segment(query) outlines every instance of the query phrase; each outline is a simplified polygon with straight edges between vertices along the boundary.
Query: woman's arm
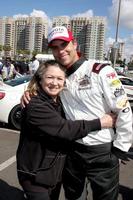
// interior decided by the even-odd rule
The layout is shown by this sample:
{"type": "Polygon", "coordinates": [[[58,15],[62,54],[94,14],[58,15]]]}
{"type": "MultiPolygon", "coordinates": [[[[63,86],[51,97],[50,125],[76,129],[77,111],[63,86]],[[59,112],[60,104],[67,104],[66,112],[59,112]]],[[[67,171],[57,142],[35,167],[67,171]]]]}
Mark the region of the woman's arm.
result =
{"type": "Polygon", "coordinates": [[[32,98],[29,105],[27,107],[27,120],[26,120],[32,128],[32,129],[36,129],[40,130],[41,134],[41,135],[45,134],[57,137],[64,139],[70,140],[70,141],[79,139],[86,136],[88,134],[92,131],[100,130],[102,128],[113,127],[115,122],[115,118],[113,114],[107,114],[100,119],[95,119],[87,121],[88,120],[77,120],[75,121],[63,119],[50,104],[46,102],[36,102],[36,98],[32,98]]]}

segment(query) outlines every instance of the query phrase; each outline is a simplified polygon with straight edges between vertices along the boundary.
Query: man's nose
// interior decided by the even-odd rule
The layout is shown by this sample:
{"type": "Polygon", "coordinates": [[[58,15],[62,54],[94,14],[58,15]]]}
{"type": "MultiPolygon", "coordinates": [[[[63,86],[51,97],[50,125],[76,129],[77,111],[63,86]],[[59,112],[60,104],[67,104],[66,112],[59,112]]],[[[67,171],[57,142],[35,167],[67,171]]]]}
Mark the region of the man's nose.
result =
{"type": "Polygon", "coordinates": [[[58,47],[58,52],[60,53],[64,52],[64,47],[60,47],[59,49],[58,47]]]}

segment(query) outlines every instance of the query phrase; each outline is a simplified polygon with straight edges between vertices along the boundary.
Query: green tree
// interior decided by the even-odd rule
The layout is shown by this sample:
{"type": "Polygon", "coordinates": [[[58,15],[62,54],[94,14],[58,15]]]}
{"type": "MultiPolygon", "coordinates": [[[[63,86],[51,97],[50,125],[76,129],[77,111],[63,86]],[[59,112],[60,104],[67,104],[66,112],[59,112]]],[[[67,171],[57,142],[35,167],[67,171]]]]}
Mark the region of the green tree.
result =
{"type": "Polygon", "coordinates": [[[0,53],[3,49],[3,46],[1,44],[0,47],[0,53]]]}
{"type": "Polygon", "coordinates": [[[3,49],[5,53],[5,56],[9,56],[10,50],[11,52],[11,47],[7,45],[5,45],[4,44],[3,49]]]}
{"type": "Polygon", "coordinates": [[[42,52],[35,50],[34,50],[32,53],[33,56],[42,52]]]}
{"type": "Polygon", "coordinates": [[[3,47],[4,46],[0,45],[0,58],[1,56],[1,52],[3,51],[3,47]]]}

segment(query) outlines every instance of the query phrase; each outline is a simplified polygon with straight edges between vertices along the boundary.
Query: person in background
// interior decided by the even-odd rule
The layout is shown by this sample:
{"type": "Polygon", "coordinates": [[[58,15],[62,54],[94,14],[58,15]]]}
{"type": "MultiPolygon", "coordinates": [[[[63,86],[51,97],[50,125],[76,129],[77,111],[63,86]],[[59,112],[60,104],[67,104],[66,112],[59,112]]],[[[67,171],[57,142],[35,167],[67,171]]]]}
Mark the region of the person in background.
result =
{"type": "Polygon", "coordinates": [[[29,67],[27,61],[26,63],[26,58],[25,57],[21,57],[21,59],[20,59],[14,63],[15,68],[17,72],[18,72],[22,75],[30,74],[29,73],[29,67]]]}
{"type": "Polygon", "coordinates": [[[28,86],[28,90],[32,97],[30,102],[22,111],[22,117],[20,137],[19,145],[17,151],[17,169],[19,181],[25,192],[27,200],[48,200],[52,199],[54,200],[58,199],[62,178],[62,173],[64,166],[67,154],[70,150],[74,140],[81,138],[85,136],[91,131],[99,130],[102,128],[113,127],[116,117],[112,114],[105,114],[101,119],[99,118],[88,121],[87,120],[78,120],[74,121],[70,120],[66,120],[65,116],[59,96],[59,92],[61,92],[64,86],[65,80],[65,68],[55,60],[49,60],[39,66],[28,86]],[[57,190],[53,193],[54,188],[57,190]],[[58,186],[58,193],[57,191],[58,186]]]}
{"type": "MultiPolygon", "coordinates": [[[[85,119],[89,117],[90,121],[96,117],[100,117],[109,112],[115,112],[118,116],[115,129],[111,128],[104,129],[90,133],[85,137],[76,141],[73,145],[73,150],[68,154],[63,175],[63,186],[65,191],[65,195],[68,200],[76,200],[79,198],[83,200],[81,196],[84,187],[86,176],[89,181],[92,189],[93,200],[117,200],[119,189],[119,160],[126,160],[126,154],[129,150],[132,144],[133,140],[132,117],[132,111],[124,89],[113,67],[105,61],[89,60],[79,55],[77,51],[77,42],[74,38],[72,32],[63,26],[58,26],[51,29],[48,36],[48,43],[56,60],[67,68],[67,76],[65,88],[60,94],[61,99],[67,119],[76,120],[85,119]]],[[[26,91],[21,100],[22,105],[29,103],[30,99],[29,93],[26,91]]]]}
{"type": "Polygon", "coordinates": [[[10,57],[8,57],[6,58],[1,71],[3,81],[10,80],[8,79],[13,79],[16,74],[16,71],[14,65],[13,65],[10,57]]]}
{"type": "Polygon", "coordinates": [[[2,71],[3,64],[2,60],[0,60],[0,75],[1,73],[1,69],[2,71]]]}
{"type": "Polygon", "coordinates": [[[31,62],[29,66],[29,68],[30,74],[34,74],[38,68],[39,66],[39,62],[36,57],[35,54],[32,58],[31,62]]]}
{"type": "Polygon", "coordinates": [[[3,81],[2,76],[2,72],[3,64],[2,60],[0,60],[0,81],[3,81]]]}

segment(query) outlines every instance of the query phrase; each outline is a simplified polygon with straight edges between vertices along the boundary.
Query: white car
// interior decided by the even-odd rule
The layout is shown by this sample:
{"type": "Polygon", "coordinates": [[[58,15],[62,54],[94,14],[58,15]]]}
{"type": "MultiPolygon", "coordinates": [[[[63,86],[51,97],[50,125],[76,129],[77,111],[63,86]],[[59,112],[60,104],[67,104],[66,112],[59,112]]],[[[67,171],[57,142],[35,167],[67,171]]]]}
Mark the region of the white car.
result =
{"type": "Polygon", "coordinates": [[[26,89],[26,88],[31,77],[30,75],[28,75],[15,79],[9,80],[4,82],[0,81],[0,122],[7,123],[11,125],[11,127],[12,127],[18,130],[20,129],[20,125],[21,113],[20,99],[22,95],[26,89]]]}
{"type": "Polygon", "coordinates": [[[118,75],[119,78],[123,85],[125,89],[125,91],[127,94],[127,96],[130,102],[133,103],[133,79],[126,76],[118,75]]]}

